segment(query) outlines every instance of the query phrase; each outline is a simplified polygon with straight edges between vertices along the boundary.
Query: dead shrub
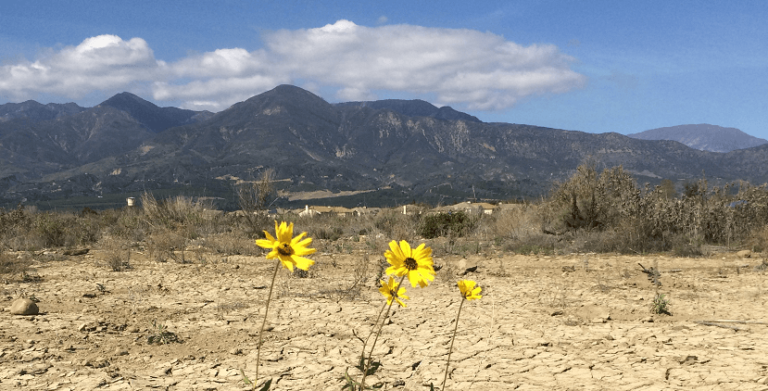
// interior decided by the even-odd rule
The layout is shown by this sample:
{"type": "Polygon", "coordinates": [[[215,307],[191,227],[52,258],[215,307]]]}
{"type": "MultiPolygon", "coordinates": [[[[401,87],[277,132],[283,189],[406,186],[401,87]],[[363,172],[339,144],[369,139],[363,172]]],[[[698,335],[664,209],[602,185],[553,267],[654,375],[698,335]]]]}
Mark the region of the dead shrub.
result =
{"type": "Polygon", "coordinates": [[[27,256],[8,253],[2,252],[4,253],[0,253],[0,274],[6,282],[18,277],[24,278],[27,273],[32,262],[27,256]]]}
{"type": "Polygon", "coordinates": [[[730,245],[734,243],[752,243],[758,248],[762,248],[764,241],[758,233],[768,221],[768,190],[766,186],[756,187],[744,182],[740,183],[738,193],[733,185],[709,188],[706,178],[685,184],[683,193],[680,198],[675,198],[668,185],[651,187],[647,185],[642,190],[636,187],[631,176],[620,167],[608,168],[598,175],[594,163],[580,165],[575,175],[566,182],[556,184],[548,201],[542,205],[542,232],[557,235],[571,234],[576,247],[581,250],[600,252],[640,253],[664,251],[671,251],[678,256],[701,256],[701,244],[730,245]]]}
{"type": "Polygon", "coordinates": [[[131,268],[130,261],[131,253],[130,244],[123,240],[116,238],[108,238],[102,242],[102,246],[104,261],[109,268],[113,271],[118,272],[124,271],[131,268]]]}
{"type": "Polygon", "coordinates": [[[173,230],[164,228],[160,228],[153,231],[151,235],[145,240],[149,260],[157,262],[166,262],[172,260],[178,263],[187,263],[185,250],[186,250],[187,239],[184,236],[173,230]]]}

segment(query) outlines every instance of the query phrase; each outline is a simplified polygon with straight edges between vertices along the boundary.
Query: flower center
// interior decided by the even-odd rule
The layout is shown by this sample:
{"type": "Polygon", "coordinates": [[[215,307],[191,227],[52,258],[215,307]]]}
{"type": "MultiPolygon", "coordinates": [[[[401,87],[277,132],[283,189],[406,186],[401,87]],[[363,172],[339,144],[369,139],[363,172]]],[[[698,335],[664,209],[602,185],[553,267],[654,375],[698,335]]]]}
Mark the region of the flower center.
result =
{"type": "Polygon", "coordinates": [[[404,262],[405,266],[408,270],[415,270],[418,268],[418,264],[416,260],[413,258],[410,257],[406,258],[404,262]]]}
{"type": "Polygon", "coordinates": [[[280,243],[277,248],[278,254],[285,256],[290,256],[294,254],[294,250],[292,248],[289,244],[290,243],[280,243]]]}

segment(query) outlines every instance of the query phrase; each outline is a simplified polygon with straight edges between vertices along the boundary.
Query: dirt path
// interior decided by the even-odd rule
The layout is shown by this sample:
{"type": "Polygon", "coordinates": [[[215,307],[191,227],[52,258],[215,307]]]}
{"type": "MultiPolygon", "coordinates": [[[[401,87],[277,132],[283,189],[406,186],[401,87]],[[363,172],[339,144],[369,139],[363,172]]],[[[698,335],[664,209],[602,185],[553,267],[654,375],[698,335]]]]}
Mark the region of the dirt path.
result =
{"type": "MultiPolygon", "coordinates": [[[[482,300],[465,303],[454,351],[448,384],[450,390],[692,390],[768,390],[768,325],[728,323],[742,331],[694,323],[699,320],[736,320],[767,321],[768,276],[754,268],[761,260],[720,255],[703,259],[606,255],[536,256],[489,255],[485,256],[435,258],[443,267],[434,283],[426,289],[408,288],[408,308],[396,310],[377,345],[376,355],[384,365],[373,382],[384,382],[384,390],[427,390],[430,382],[440,385],[459,300],[455,282],[466,267],[477,265],[477,272],[466,275],[484,288],[482,300]],[[649,314],[654,288],[637,264],[650,267],[656,259],[662,274],[660,291],[670,296],[672,316],[649,314]]],[[[148,263],[135,255],[131,270],[116,273],[103,266],[98,253],[35,265],[41,281],[0,285],[2,308],[21,294],[37,297],[42,314],[34,317],[13,316],[6,310],[0,314],[0,390],[123,390],[146,389],[189,390],[245,390],[238,370],[255,375],[256,341],[273,262],[257,257],[210,257],[205,264],[148,263]],[[148,335],[161,336],[160,323],[182,342],[149,346],[148,335]]],[[[383,300],[374,283],[378,259],[372,256],[368,281],[361,290],[346,291],[353,283],[356,254],[324,255],[314,257],[317,263],[309,278],[289,277],[285,270],[280,272],[262,354],[261,374],[275,379],[274,390],[340,390],[343,370],[353,366],[362,346],[352,333],[367,335],[383,300]]]]}

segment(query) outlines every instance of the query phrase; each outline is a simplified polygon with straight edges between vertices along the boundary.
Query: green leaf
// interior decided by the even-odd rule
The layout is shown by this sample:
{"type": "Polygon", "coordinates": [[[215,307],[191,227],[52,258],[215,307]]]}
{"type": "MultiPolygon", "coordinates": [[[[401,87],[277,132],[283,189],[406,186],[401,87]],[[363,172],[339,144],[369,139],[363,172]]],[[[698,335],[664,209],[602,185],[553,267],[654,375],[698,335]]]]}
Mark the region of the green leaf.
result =
{"type": "Polygon", "coordinates": [[[349,376],[348,371],[349,370],[345,370],[344,376],[338,379],[346,382],[346,384],[342,387],[342,391],[348,388],[352,391],[355,391],[358,383],[349,376]]]}
{"type": "Polygon", "coordinates": [[[252,381],[247,377],[242,369],[241,368],[240,372],[243,379],[242,379],[246,385],[253,385],[252,381]]]}
{"type": "Polygon", "coordinates": [[[379,362],[372,362],[369,367],[367,373],[366,371],[366,376],[369,376],[375,374],[378,369],[381,365],[381,363],[379,362]]]}
{"type": "Polygon", "coordinates": [[[258,390],[261,391],[268,391],[271,385],[272,379],[270,379],[258,390]]]}
{"type": "Polygon", "coordinates": [[[356,368],[362,372],[365,368],[365,359],[362,357],[361,356],[359,364],[356,366],[354,367],[356,368]]]}

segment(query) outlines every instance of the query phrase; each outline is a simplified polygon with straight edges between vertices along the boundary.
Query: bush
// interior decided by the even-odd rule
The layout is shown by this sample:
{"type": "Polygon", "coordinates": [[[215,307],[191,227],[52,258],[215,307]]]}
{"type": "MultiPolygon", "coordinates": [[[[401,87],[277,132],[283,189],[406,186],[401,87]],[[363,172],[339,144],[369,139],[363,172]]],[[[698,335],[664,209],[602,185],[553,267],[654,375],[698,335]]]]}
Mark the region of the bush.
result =
{"type": "Polygon", "coordinates": [[[34,226],[36,232],[42,239],[45,247],[60,247],[65,245],[65,239],[66,227],[61,214],[45,213],[36,215],[34,226]]]}
{"type": "Polygon", "coordinates": [[[343,230],[339,227],[331,227],[329,228],[317,228],[313,230],[314,235],[309,235],[309,236],[317,239],[321,239],[333,241],[340,239],[343,234],[343,230]]]}
{"type": "Polygon", "coordinates": [[[675,198],[669,184],[652,187],[647,185],[641,190],[635,184],[631,176],[620,167],[608,168],[598,175],[595,163],[580,165],[575,175],[565,182],[556,184],[549,199],[542,207],[542,232],[559,235],[569,232],[576,235],[577,248],[598,252],[615,251],[625,253],[641,253],[659,251],[671,251],[678,256],[701,256],[701,244],[730,245],[734,243],[742,243],[759,248],[765,247],[765,241],[758,232],[768,223],[768,189],[765,185],[757,187],[741,182],[737,193],[733,185],[710,188],[705,179],[685,184],[683,193],[680,198],[675,198]]]}
{"type": "Polygon", "coordinates": [[[476,226],[477,220],[462,211],[447,213],[439,213],[425,216],[419,229],[420,235],[426,239],[430,239],[442,236],[450,235],[453,237],[462,237],[468,235],[476,226]]]}

